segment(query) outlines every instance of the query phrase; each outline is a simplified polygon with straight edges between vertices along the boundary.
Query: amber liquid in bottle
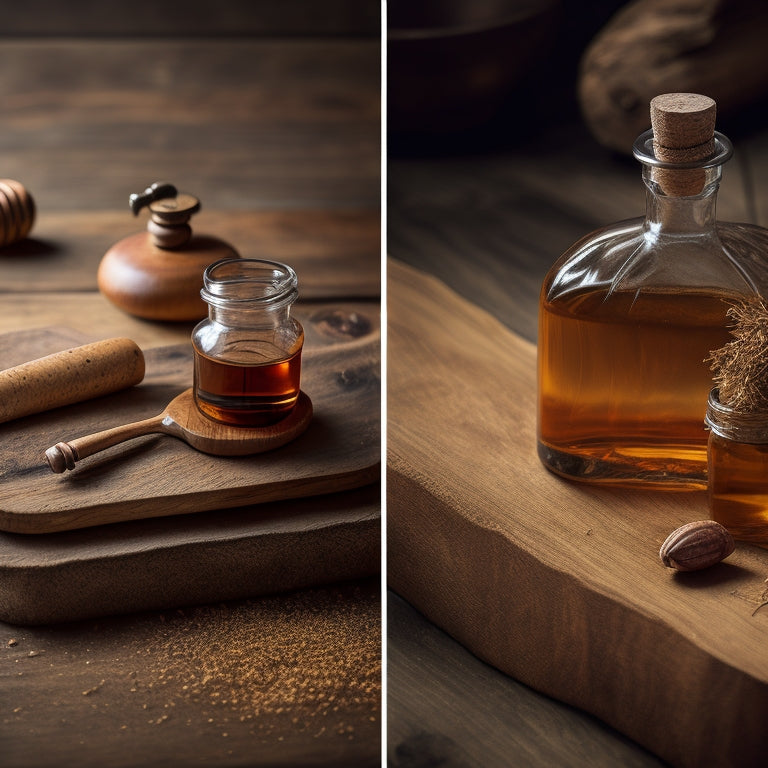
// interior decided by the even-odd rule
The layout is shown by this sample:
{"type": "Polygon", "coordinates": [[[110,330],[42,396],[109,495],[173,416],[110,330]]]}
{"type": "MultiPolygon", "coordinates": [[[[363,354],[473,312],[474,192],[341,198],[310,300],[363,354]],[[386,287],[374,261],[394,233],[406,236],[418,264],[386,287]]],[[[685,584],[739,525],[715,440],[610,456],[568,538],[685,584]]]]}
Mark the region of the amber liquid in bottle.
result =
{"type": "Polygon", "coordinates": [[[768,544],[768,487],[766,483],[768,476],[768,444],[753,444],[731,441],[713,433],[710,438],[709,448],[710,500],[710,516],[729,530],[735,538],[762,544],[768,544]]]}
{"type": "Polygon", "coordinates": [[[229,362],[209,357],[196,349],[194,354],[195,396],[198,408],[210,418],[233,426],[258,427],[274,424],[287,416],[295,406],[300,390],[301,346],[298,351],[283,359],[260,364],[229,362]]]}
{"type": "Polygon", "coordinates": [[[554,303],[542,302],[539,332],[539,455],[551,470],[572,478],[626,485],[691,488],[705,488],[707,465],[707,433],[703,424],[712,377],[706,357],[730,339],[726,323],[727,297],[701,293],[615,291],[596,290],[579,293],[570,298],[560,296],[554,303]]]}

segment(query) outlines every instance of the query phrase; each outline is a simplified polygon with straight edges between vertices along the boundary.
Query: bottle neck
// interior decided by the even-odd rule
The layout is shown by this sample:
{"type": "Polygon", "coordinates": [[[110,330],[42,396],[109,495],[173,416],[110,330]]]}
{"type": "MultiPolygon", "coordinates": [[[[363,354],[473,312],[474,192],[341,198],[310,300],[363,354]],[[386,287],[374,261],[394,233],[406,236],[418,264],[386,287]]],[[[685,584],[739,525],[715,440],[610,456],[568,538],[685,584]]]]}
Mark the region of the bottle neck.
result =
{"type": "Polygon", "coordinates": [[[262,306],[249,307],[239,306],[226,306],[209,304],[208,315],[210,321],[230,328],[257,329],[277,328],[286,324],[290,318],[291,303],[286,302],[281,305],[268,307],[262,306]]]}
{"type": "Polygon", "coordinates": [[[220,260],[209,266],[204,272],[201,296],[209,307],[209,320],[228,327],[253,329],[274,328],[288,322],[290,309],[298,296],[296,273],[289,267],[281,263],[262,260],[237,258],[220,260]]]}
{"type": "Polygon", "coordinates": [[[704,174],[702,190],[700,194],[688,196],[678,196],[666,194],[655,179],[655,168],[644,164],[643,171],[643,179],[646,186],[646,216],[645,227],[647,232],[653,236],[698,235],[714,234],[716,225],[716,206],[721,170],[720,166],[703,169],[697,172],[704,174]]]}

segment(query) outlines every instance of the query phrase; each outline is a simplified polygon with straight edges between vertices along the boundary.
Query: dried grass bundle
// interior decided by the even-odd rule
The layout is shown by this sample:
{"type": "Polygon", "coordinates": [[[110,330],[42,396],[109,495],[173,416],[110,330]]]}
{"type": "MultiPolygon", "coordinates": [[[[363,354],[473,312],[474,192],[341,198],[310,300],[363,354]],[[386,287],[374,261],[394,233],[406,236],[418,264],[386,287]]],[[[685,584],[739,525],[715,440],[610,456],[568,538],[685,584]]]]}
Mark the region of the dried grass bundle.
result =
{"type": "Polygon", "coordinates": [[[714,373],[714,381],[719,390],[719,402],[738,410],[751,413],[768,411],[768,305],[760,298],[756,297],[730,306],[727,315],[735,321],[731,331],[734,339],[719,349],[712,351],[708,360],[714,373]]]}

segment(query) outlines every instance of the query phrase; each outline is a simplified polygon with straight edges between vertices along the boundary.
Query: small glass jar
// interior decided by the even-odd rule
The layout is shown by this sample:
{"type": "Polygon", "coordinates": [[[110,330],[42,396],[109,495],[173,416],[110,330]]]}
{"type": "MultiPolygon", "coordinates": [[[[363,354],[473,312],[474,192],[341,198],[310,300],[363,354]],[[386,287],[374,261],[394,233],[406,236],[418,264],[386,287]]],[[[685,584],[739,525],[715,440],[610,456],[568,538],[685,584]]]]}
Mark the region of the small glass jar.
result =
{"type": "Polygon", "coordinates": [[[261,427],[278,422],[293,410],[300,392],[301,357],[304,335],[302,325],[290,315],[290,310],[298,295],[296,273],[288,266],[276,262],[252,259],[223,259],[212,264],[204,271],[201,295],[209,309],[209,316],[195,327],[192,336],[194,356],[194,399],[199,410],[209,418],[234,426],[261,427]]]}
{"type": "Polygon", "coordinates": [[[768,412],[751,413],[737,410],[720,402],[717,388],[712,390],[709,396],[705,421],[709,428],[708,449],[708,485],[710,516],[729,530],[734,538],[755,543],[768,544],[768,412]]]}

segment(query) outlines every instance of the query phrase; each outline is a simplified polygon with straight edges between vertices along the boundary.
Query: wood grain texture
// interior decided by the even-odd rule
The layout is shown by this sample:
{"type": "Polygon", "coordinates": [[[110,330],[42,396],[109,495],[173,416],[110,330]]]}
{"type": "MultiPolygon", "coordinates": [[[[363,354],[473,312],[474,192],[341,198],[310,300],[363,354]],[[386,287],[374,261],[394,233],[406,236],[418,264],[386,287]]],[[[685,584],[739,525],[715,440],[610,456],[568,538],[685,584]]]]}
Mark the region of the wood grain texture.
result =
{"type": "Polygon", "coordinates": [[[202,200],[203,209],[378,208],[380,193],[380,41],[363,39],[281,41],[244,38],[236,40],[4,40],[0,52],[0,67],[4,73],[0,97],[6,108],[0,122],[0,152],[4,157],[3,175],[22,182],[35,199],[41,218],[46,211],[123,209],[129,193],[142,191],[149,183],[166,179],[202,200]]]}
{"type": "MultiPolygon", "coordinates": [[[[146,376],[140,386],[96,400],[7,423],[1,428],[4,459],[2,478],[4,491],[0,512],[0,528],[13,532],[42,533],[141,518],[180,514],[326,493],[358,487],[374,481],[379,477],[379,337],[377,317],[370,317],[367,334],[342,340],[333,337],[324,344],[313,344],[308,333],[303,357],[302,388],[313,402],[313,423],[290,445],[253,457],[213,457],[198,452],[174,437],[146,436],[83,460],[72,473],[56,477],[45,464],[45,451],[56,443],[158,415],[173,397],[187,389],[192,379],[192,345],[151,350],[146,355],[146,376]]],[[[24,335],[18,333],[3,339],[5,345],[23,351],[24,335]]],[[[323,323],[315,323],[314,338],[325,333],[323,323]]]]}
{"type": "Polygon", "coordinates": [[[319,499],[303,499],[206,512],[182,518],[159,518],[35,536],[0,532],[0,620],[19,625],[50,624],[146,610],[166,610],[178,607],[270,594],[373,576],[380,571],[380,490],[377,483],[363,489],[327,495],[319,499]]]}
{"type": "Polygon", "coordinates": [[[247,766],[332,766],[336,768],[373,768],[380,765],[381,681],[380,608],[378,579],[367,579],[354,584],[319,587],[282,595],[44,627],[15,627],[0,622],[0,679],[3,706],[0,715],[0,747],[3,764],[9,768],[161,768],[203,765],[231,768],[247,766]]]}
{"type": "MultiPolygon", "coordinates": [[[[377,298],[380,292],[380,216],[377,211],[365,210],[301,209],[297,210],[212,210],[205,208],[195,218],[195,231],[221,238],[230,243],[244,258],[264,258],[289,263],[298,274],[301,298],[312,299],[355,297],[377,298]]],[[[129,189],[113,201],[115,208],[125,202],[124,210],[72,211],[43,210],[29,238],[0,250],[0,266],[3,276],[0,292],[97,291],[97,270],[104,255],[118,241],[142,231],[147,226],[144,218],[135,219],[129,212],[127,202],[129,189]]]]}
{"type": "Polygon", "coordinates": [[[768,552],[741,544],[727,562],[701,574],[675,575],[658,562],[658,549],[670,530],[707,514],[704,494],[652,494],[617,492],[570,484],[547,473],[535,457],[535,350],[487,314],[463,301],[437,281],[390,260],[389,264],[388,469],[388,576],[391,587],[470,650],[527,685],[590,712],[675,766],[756,766],[764,763],[764,724],[768,711],[768,658],[763,651],[768,614],[754,611],[764,595],[768,552]]]}

